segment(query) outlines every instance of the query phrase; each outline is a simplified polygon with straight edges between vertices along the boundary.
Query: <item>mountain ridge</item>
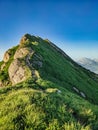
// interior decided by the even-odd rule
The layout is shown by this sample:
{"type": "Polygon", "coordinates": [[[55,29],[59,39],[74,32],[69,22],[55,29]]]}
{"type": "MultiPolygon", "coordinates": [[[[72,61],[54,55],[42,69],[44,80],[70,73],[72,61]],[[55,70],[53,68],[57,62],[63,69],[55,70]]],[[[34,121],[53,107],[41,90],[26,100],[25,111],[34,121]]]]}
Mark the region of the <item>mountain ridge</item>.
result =
{"type": "Polygon", "coordinates": [[[44,130],[42,129],[49,130],[84,130],[82,129],[89,130],[93,129],[97,130],[98,126],[97,124],[98,118],[98,75],[87,70],[76,63],[70,57],[54,44],[48,40],[45,40],[39,37],[36,37],[29,34],[25,34],[20,41],[19,45],[10,49],[6,52],[2,62],[0,62],[0,69],[1,67],[0,76],[1,87],[0,90],[0,112],[1,110],[0,117],[0,129],[11,130],[9,129],[21,130],[19,129],[32,130],[44,130]]]}

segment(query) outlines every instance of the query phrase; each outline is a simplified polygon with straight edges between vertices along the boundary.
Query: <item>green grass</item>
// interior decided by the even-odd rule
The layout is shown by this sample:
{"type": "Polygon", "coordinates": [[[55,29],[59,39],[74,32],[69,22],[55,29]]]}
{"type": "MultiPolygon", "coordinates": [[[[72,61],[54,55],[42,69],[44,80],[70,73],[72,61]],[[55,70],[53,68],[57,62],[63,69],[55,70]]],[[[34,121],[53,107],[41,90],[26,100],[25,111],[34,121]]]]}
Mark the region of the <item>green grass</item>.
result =
{"type": "Polygon", "coordinates": [[[44,130],[42,129],[50,130],[54,129],[54,130],[58,129],[58,130],[62,129],[67,130],[71,129],[72,130],[83,130],[81,129],[88,130],[93,129],[97,130],[98,108],[97,106],[93,105],[87,101],[86,101],[80,97],[59,86],[58,85],[56,89],[56,84],[50,82],[50,84],[55,86],[55,88],[49,88],[49,81],[47,86],[47,84],[46,83],[46,88],[42,89],[44,86],[39,83],[39,87],[35,82],[35,85],[34,84],[31,79],[31,84],[30,81],[26,81],[27,85],[23,84],[24,83],[19,84],[16,86],[4,88],[0,90],[0,129],[8,130],[13,129],[18,130],[23,129],[28,130],[32,129],[36,130],[44,130]],[[62,91],[61,92],[60,94],[57,90],[58,90],[62,91]],[[36,85],[36,89],[32,88],[36,85]]]}

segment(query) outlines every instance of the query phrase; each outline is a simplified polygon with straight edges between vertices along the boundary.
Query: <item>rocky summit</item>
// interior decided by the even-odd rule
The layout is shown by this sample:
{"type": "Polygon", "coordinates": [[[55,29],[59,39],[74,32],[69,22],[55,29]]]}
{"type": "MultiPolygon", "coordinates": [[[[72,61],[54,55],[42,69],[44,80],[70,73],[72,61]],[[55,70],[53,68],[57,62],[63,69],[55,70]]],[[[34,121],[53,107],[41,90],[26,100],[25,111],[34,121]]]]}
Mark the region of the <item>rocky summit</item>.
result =
{"type": "Polygon", "coordinates": [[[86,69],[79,65],[74,61],[63,51],[53,43],[47,39],[43,39],[37,36],[34,36],[29,34],[25,34],[21,39],[19,44],[16,46],[11,48],[5,52],[4,56],[3,61],[0,62],[0,130],[98,130],[98,75],[86,69]]]}

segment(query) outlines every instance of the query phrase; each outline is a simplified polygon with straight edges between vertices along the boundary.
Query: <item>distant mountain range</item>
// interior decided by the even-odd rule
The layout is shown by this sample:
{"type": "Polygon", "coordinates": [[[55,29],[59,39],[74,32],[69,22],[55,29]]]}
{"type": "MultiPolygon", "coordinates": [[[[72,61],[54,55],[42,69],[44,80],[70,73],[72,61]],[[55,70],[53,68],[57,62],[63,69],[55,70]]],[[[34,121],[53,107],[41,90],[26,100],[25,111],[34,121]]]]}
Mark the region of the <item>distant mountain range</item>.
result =
{"type": "Polygon", "coordinates": [[[82,58],[78,60],[77,59],[77,63],[86,68],[87,69],[88,69],[93,72],[98,74],[98,59],[94,59],[86,58],[82,58]]]}

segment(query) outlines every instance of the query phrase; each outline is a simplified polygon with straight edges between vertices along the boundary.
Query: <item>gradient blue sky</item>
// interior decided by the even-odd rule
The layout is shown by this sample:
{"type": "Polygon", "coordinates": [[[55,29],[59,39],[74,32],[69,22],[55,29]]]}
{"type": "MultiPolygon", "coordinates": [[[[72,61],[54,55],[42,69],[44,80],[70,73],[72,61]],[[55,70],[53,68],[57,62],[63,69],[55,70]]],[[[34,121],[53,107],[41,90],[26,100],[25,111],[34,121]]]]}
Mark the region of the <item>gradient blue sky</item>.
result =
{"type": "Polygon", "coordinates": [[[75,58],[83,57],[94,58],[98,58],[98,4],[97,0],[0,0],[0,60],[5,50],[19,43],[20,38],[26,33],[30,33],[30,34],[39,36],[43,38],[47,38],[65,51],[68,55],[74,59],[75,58]]]}

